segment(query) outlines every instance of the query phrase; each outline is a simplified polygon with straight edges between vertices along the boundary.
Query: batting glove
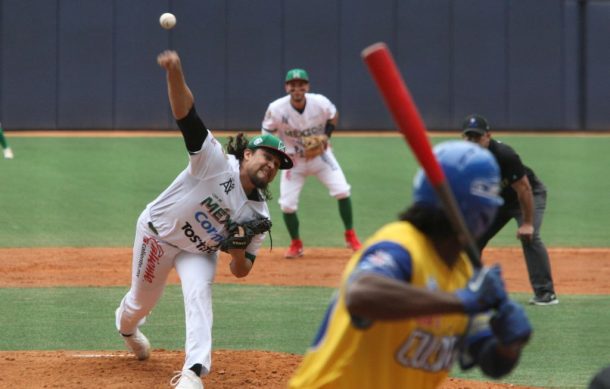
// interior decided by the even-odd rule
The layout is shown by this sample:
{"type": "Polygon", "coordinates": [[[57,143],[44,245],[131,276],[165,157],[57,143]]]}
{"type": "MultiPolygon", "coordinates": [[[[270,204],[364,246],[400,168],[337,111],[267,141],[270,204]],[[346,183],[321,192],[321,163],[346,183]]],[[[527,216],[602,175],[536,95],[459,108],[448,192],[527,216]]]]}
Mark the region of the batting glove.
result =
{"type": "Polygon", "coordinates": [[[506,345],[519,341],[526,342],[529,338],[532,332],[532,328],[524,309],[518,304],[510,300],[508,300],[501,304],[497,311],[492,317],[490,321],[490,325],[494,334],[499,340],[501,344],[506,345]]]}
{"type": "Polygon", "coordinates": [[[485,267],[476,271],[465,288],[457,290],[455,294],[464,306],[465,312],[472,315],[478,313],[497,307],[503,302],[507,300],[507,296],[501,274],[500,266],[496,265],[492,267],[485,267]]]}

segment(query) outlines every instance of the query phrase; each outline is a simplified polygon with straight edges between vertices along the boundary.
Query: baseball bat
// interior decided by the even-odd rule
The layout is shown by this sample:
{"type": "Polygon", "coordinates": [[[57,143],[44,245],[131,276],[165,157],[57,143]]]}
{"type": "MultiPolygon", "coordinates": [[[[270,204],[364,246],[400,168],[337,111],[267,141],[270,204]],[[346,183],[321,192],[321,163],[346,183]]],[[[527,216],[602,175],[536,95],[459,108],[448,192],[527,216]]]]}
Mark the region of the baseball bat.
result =
{"type": "Polygon", "coordinates": [[[361,54],[399,130],[407,142],[440,199],[448,217],[458,237],[474,268],[482,267],[478,248],[466,224],[442,169],[434,155],[427,135],[427,131],[424,123],[401,75],[390,51],[385,43],[378,42],[365,48],[361,54]]]}

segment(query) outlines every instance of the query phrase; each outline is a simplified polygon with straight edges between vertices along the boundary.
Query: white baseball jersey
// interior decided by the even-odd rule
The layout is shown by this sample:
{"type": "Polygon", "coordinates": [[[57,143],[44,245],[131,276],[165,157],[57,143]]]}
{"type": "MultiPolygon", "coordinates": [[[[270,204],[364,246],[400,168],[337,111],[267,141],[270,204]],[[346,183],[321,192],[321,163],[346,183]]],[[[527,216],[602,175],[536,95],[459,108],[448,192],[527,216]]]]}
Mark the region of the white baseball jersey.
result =
{"type": "MultiPolygon", "coordinates": [[[[138,219],[132,257],[132,275],[131,288],[122,300],[115,314],[116,328],[123,334],[132,334],[142,325],[161,297],[170,271],[175,268],[180,278],[184,299],[186,329],[184,370],[196,364],[202,364],[202,374],[208,374],[211,368],[212,330],[213,319],[212,300],[212,285],[216,271],[219,245],[228,235],[229,226],[233,223],[247,221],[259,216],[270,217],[266,202],[249,200],[242,187],[239,175],[239,162],[231,155],[225,155],[219,143],[207,129],[207,135],[199,151],[189,155],[189,163],[168,188],[146,207],[138,219]]],[[[254,237],[246,249],[246,256],[253,259],[265,236],[261,234],[254,237]]]]}
{"type": "Polygon", "coordinates": [[[281,175],[279,204],[283,212],[291,213],[298,209],[299,197],[307,176],[315,175],[329,190],[329,195],[340,199],[350,196],[350,186],[329,145],[323,154],[315,158],[307,160],[303,154],[304,150],[302,139],[305,136],[324,134],[327,121],[334,118],[337,112],[335,105],[323,95],[311,93],[305,93],[306,102],[304,110],[301,114],[290,104],[290,94],[274,101],[269,105],[262,123],[262,132],[278,136],[286,146],[287,152],[292,158],[295,166],[290,170],[282,170],[281,175]]]}
{"type": "MultiPolygon", "coordinates": [[[[225,155],[221,145],[209,131],[200,151],[189,155],[189,163],[185,170],[180,173],[170,186],[146,207],[150,220],[157,232],[160,239],[181,249],[193,253],[202,253],[211,254],[218,250],[221,242],[228,237],[228,230],[231,224],[244,222],[259,217],[269,217],[269,211],[266,202],[249,200],[241,185],[239,173],[239,161],[232,155],[225,155]]],[[[255,256],[264,239],[264,233],[254,237],[245,252],[255,256]]]]}
{"type": "Polygon", "coordinates": [[[303,157],[303,149],[302,137],[307,136],[324,134],[327,121],[334,118],[337,111],[335,105],[327,98],[321,94],[305,93],[306,103],[303,113],[300,113],[291,106],[289,94],[272,102],[267,109],[262,125],[263,132],[267,132],[277,136],[286,144],[287,153],[293,156],[303,157]]]}

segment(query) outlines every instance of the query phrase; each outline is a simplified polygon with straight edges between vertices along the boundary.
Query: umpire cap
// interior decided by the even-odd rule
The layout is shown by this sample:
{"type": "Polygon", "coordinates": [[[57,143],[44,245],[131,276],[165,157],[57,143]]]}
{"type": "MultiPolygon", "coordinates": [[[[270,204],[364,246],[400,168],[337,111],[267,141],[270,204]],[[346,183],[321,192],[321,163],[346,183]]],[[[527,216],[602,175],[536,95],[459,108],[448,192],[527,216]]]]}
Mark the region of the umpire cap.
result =
{"type": "Polygon", "coordinates": [[[471,133],[475,133],[480,135],[484,135],[486,133],[490,131],[490,126],[486,118],[480,115],[476,114],[473,114],[466,116],[463,122],[462,127],[462,133],[464,134],[471,133]]]}

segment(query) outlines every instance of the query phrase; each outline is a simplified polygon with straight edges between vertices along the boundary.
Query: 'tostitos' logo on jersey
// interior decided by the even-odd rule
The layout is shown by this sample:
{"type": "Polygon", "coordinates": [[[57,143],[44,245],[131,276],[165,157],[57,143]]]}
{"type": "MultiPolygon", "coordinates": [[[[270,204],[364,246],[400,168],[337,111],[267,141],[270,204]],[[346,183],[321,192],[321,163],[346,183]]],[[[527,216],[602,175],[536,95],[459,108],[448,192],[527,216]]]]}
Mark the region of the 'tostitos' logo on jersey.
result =
{"type": "Polygon", "coordinates": [[[213,245],[209,245],[207,241],[203,241],[201,237],[196,234],[191,224],[186,221],[181,229],[184,231],[184,235],[189,238],[190,241],[197,244],[196,247],[199,251],[206,253],[211,253],[216,252],[220,244],[220,243],[213,245]]]}

